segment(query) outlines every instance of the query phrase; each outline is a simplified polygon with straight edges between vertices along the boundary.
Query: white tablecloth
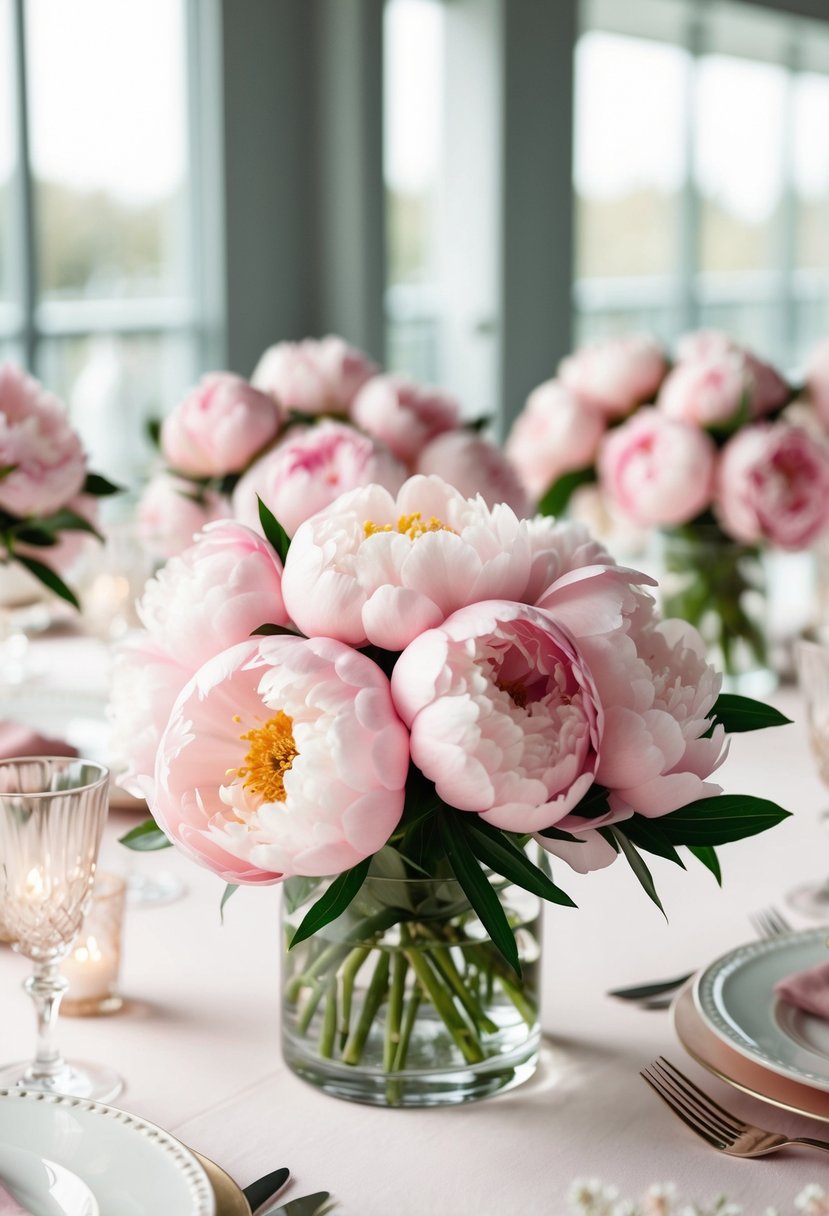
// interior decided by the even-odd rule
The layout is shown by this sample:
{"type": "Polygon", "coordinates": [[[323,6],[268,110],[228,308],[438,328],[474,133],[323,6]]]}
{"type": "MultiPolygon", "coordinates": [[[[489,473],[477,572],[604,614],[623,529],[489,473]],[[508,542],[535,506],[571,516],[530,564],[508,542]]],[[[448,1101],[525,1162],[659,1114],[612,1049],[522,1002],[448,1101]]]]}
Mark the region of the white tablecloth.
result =
{"type": "MultiPolygon", "coordinates": [[[[115,840],[136,818],[113,810],[101,857],[104,869],[168,867],[187,883],[188,896],[166,907],[128,911],[123,977],[126,1009],[111,1018],[60,1020],[60,1043],[65,1055],[98,1059],[117,1068],[128,1082],[118,1104],[167,1128],[224,1166],[242,1184],[279,1165],[289,1165],[294,1181],[288,1195],[329,1188],[343,1216],[498,1216],[515,1213],[564,1216],[568,1186],[576,1176],[598,1176],[633,1196],[655,1180],[674,1181],[686,1198],[709,1199],[722,1190],[757,1216],[770,1204],[793,1213],[793,1197],[807,1182],[828,1178],[827,1158],[796,1151],[752,1163],[729,1159],[706,1147],[670,1114],[637,1074],[642,1066],[663,1052],[737,1113],[786,1131],[829,1139],[829,1126],[780,1112],[719,1083],[683,1055],[665,1014],[631,1009],[605,996],[607,988],[690,970],[753,936],[748,913],[775,903],[796,883],[829,872],[829,836],[817,817],[829,797],[817,779],[802,723],[735,739],[721,775],[727,790],[775,798],[795,814],[770,834],[722,848],[724,890],[695,862],[687,872],[654,858],[652,867],[668,916],[666,924],[623,862],[588,877],[558,873],[580,909],[547,908],[544,966],[544,1058],[535,1078],[507,1095],[447,1110],[379,1110],[325,1097],[287,1072],[280,1057],[278,991],[278,892],[276,888],[242,889],[230,901],[220,924],[221,881],[171,850],[153,855],[128,854],[115,840]]],[[[7,1060],[30,1055],[34,1045],[33,1009],[19,986],[29,970],[27,962],[4,948],[0,953],[0,1056],[7,1060]]],[[[802,719],[798,695],[789,688],[774,698],[785,712],[802,719]]]]}

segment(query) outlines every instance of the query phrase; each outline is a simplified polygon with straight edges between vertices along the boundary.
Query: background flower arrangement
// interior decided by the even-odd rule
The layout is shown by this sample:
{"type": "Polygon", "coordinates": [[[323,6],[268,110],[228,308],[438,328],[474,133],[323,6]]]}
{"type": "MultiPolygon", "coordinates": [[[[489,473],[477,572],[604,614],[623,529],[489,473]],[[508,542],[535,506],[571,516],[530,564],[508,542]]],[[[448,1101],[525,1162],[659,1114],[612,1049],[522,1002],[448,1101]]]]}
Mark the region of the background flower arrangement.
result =
{"type": "Polygon", "coordinates": [[[795,552],[810,547],[829,525],[829,450],[816,422],[826,417],[827,352],[816,351],[803,384],[789,383],[776,369],[720,332],[704,331],[684,336],[672,362],[659,344],[641,335],[586,345],[561,362],[557,377],[533,390],[509,437],[506,448],[527,489],[544,513],[559,514],[584,487],[596,487],[609,514],[644,533],[658,528],[664,536],[665,613],[683,617],[701,628],[728,675],[765,662],[765,634],[754,608],[759,604],[759,553],[765,545],[795,552]]]}
{"type": "MultiPolygon", "coordinates": [[[[707,1203],[684,1201],[674,1183],[653,1183],[639,1201],[622,1198],[617,1188],[595,1179],[576,1179],[569,1189],[568,1199],[573,1216],[784,1216],[775,1208],[767,1207],[762,1212],[748,1213],[740,1203],[734,1202],[722,1195],[707,1203]]],[[[790,1216],[829,1216],[829,1193],[820,1184],[812,1183],[803,1188],[794,1199],[790,1216]]]]}
{"type": "Polygon", "coordinates": [[[264,498],[290,534],[310,515],[353,487],[376,483],[395,493],[411,473],[437,474],[467,494],[481,493],[490,506],[504,500],[523,516],[529,506],[516,474],[499,448],[479,433],[481,423],[463,424],[459,402],[444,392],[383,373],[368,357],[335,335],[319,339],[278,343],[263,353],[249,382],[238,375],[218,372],[205,376],[155,429],[166,468],[150,481],[139,503],[139,526],[147,548],[161,560],[189,546],[195,532],[212,520],[231,516],[259,531],[258,497],[264,498]]]}
{"type": "Polygon", "coordinates": [[[726,794],[710,778],[726,755],[728,733],[786,721],[760,703],[726,696],[693,628],[658,618],[643,575],[621,568],[580,524],[520,518],[509,506],[466,497],[438,477],[417,475],[394,493],[378,484],[354,488],[300,524],[292,538],[260,499],[261,536],[237,521],[213,524],[149,583],[139,610],[146,630],[122,650],[116,666],[112,713],[126,768],[121,784],[147,799],[154,818],[125,838],[135,848],[175,844],[231,885],[285,882],[290,951],[286,989],[288,1034],[306,1041],[334,1075],[371,1061],[383,1084],[365,1099],[393,1104],[424,1099],[409,1089],[420,1018],[440,1029],[440,1057],[449,1071],[498,1061],[497,1085],[507,1083],[505,1027],[528,1062],[537,1048],[537,917],[522,918],[507,902],[511,885],[554,904],[573,905],[549,873],[550,854],[585,872],[624,856],[649,896],[661,907],[643,852],[682,864],[681,845],[720,878],[715,846],[770,828],[787,814],[766,800],[726,794]]]}

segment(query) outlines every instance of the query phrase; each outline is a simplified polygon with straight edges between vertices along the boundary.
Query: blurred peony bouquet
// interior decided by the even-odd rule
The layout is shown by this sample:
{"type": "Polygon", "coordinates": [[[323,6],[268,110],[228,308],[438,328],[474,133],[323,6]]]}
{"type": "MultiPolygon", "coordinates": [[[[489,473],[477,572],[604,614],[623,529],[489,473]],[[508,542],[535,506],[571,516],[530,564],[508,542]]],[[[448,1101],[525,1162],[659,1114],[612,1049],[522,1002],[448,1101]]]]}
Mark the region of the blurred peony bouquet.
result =
{"type": "Polygon", "coordinates": [[[761,703],[720,694],[720,675],[707,664],[699,635],[683,622],[659,620],[642,574],[620,567],[580,524],[519,517],[510,507],[467,497],[436,476],[416,475],[392,492],[378,483],[352,489],[301,524],[292,538],[260,500],[261,535],[235,520],[212,524],[148,584],[139,611],[145,628],[117,658],[111,710],[126,789],[147,799],[153,817],[124,838],[134,848],[174,845],[232,885],[284,883],[288,914],[310,903],[301,919],[289,920],[286,1034],[311,1043],[328,1069],[354,1069],[375,1044],[387,1102],[405,1101],[405,1090],[388,1079],[413,1067],[418,1007],[446,1036],[444,1059],[476,1067],[491,1059],[506,1069],[505,1028],[538,1039],[535,922],[516,919],[504,893],[514,887],[561,906],[573,903],[551,876],[551,856],[584,873],[624,857],[651,898],[659,903],[644,853],[683,863],[676,848],[684,846],[719,878],[715,846],[765,830],[787,814],[766,800],[723,793],[713,776],[727,754],[729,733],[786,721],[761,703]],[[355,986],[358,974],[369,977],[358,1017],[355,986]]]}
{"type": "MultiPolygon", "coordinates": [[[[63,578],[78,556],[84,534],[99,537],[96,530],[97,498],[117,492],[117,488],[101,476],[88,471],[80,438],[70,425],[63,404],[32,377],[11,363],[0,364],[0,573],[7,574],[12,563],[61,598],[78,607],[77,598],[63,578]]],[[[14,580],[4,579],[9,585],[8,601],[15,601],[14,580]]]]}
{"type": "Polygon", "coordinates": [[[699,627],[728,675],[765,661],[765,635],[754,608],[760,603],[759,551],[767,545],[794,552],[810,547],[829,525],[829,449],[817,429],[792,406],[802,395],[812,396],[819,417],[827,378],[819,363],[804,388],[787,382],[774,368],[720,332],[702,331],[680,339],[673,364],[659,344],[644,336],[622,337],[584,346],[562,361],[556,378],[533,390],[509,437],[506,450],[542,513],[558,514],[569,505],[579,512],[578,496],[598,492],[608,516],[644,534],[657,528],[663,535],[666,613],[684,617],[699,627]]]}
{"type": "Polygon", "coordinates": [[[166,468],[147,485],[139,507],[139,526],[148,550],[163,560],[190,545],[195,532],[212,520],[231,516],[260,531],[257,499],[263,497],[290,535],[309,517],[347,490],[376,482],[394,494],[411,473],[437,474],[467,494],[481,493],[490,506],[502,501],[523,515],[529,506],[514,470],[498,447],[479,434],[477,424],[462,424],[459,402],[438,389],[420,386],[397,376],[383,374],[369,358],[335,335],[320,339],[277,343],[263,354],[250,381],[230,373],[212,372],[190,391],[158,427],[158,440],[166,468]]]}

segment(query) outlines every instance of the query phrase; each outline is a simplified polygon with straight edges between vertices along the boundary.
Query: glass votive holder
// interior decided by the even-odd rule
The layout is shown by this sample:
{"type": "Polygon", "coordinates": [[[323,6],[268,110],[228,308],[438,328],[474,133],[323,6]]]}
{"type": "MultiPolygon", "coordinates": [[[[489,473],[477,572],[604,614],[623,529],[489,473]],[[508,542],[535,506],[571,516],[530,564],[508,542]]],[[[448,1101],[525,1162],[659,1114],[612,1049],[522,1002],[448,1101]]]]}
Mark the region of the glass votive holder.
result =
{"type": "Polygon", "coordinates": [[[98,872],[95,878],[90,904],[80,932],[60,968],[69,985],[60,1007],[61,1016],[91,1016],[114,1013],[122,1007],[123,999],[119,991],[122,931],[126,896],[126,880],[114,873],[98,872]]]}

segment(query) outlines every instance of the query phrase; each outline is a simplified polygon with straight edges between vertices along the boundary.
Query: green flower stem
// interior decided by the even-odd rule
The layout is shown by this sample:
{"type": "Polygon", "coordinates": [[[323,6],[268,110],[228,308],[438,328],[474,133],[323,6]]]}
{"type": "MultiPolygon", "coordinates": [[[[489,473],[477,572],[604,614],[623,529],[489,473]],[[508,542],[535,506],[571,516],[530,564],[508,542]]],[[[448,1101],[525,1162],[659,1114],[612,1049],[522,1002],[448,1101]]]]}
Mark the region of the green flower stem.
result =
{"type": "Polygon", "coordinates": [[[350,1021],[354,987],[356,977],[360,969],[370,954],[370,947],[356,947],[348,955],[340,970],[340,975],[342,987],[340,1021],[340,1046],[344,1048],[350,1029],[350,1021]]]}
{"type": "Polygon", "coordinates": [[[389,952],[381,949],[364,1001],[360,1016],[354,1031],[350,1034],[342,1054],[343,1062],[350,1065],[359,1064],[370,1029],[388,989],[389,965],[389,952]]]}
{"type": "Polygon", "coordinates": [[[443,986],[442,977],[433,972],[424,956],[415,945],[404,952],[419,981],[461,1052],[468,1063],[479,1063],[486,1057],[473,1030],[464,1022],[452,999],[452,994],[443,986]]]}
{"type": "Polygon", "coordinates": [[[407,1061],[408,1051],[418,1012],[424,994],[419,984],[415,983],[413,987],[404,1013],[400,1035],[393,1065],[393,1071],[398,1072],[404,1069],[407,1061]]]}
{"type": "Polygon", "coordinates": [[[504,974],[498,974],[497,980],[504,993],[510,1000],[528,1026],[533,1027],[537,1020],[537,1010],[534,1004],[518,986],[504,974]]]}
{"type": "Polygon", "coordinates": [[[408,969],[408,962],[405,956],[399,951],[394,954],[391,967],[391,979],[385,1025],[383,1067],[386,1072],[392,1072],[400,1039],[400,1032],[404,1000],[406,976],[408,969]]]}
{"type": "Polygon", "coordinates": [[[302,987],[310,986],[317,977],[327,975],[328,971],[339,966],[354,947],[380,933],[398,922],[400,913],[391,909],[385,909],[366,919],[360,926],[360,936],[358,940],[335,941],[324,947],[303,971],[294,975],[286,988],[286,997],[291,1003],[295,1003],[302,987]]]}
{"type": "Polygon", "coordinates": [[[307,1030],[325,992],[326,986],[321,983],[314,983],[298,1016],[297,1021],[297,1028],[303,1035],[307,1030]]]}
{"type": "Polygon", "coordinates": [[[337,987],[336,976],[328,980],[325,996],[325,1002],[319,1048],[320,1056],[327,1059],[333,1058],[337,1026],[337,987]]]}
{"type": "Polygon", "coordinates": [[[430,958],[451,987],[479,1032],[492,1034],[497,1032],[498,1027],[486,1014],[469,986],[465,984],[455,965],[449,947],[436,947],[430,953],[430,958]]]}

